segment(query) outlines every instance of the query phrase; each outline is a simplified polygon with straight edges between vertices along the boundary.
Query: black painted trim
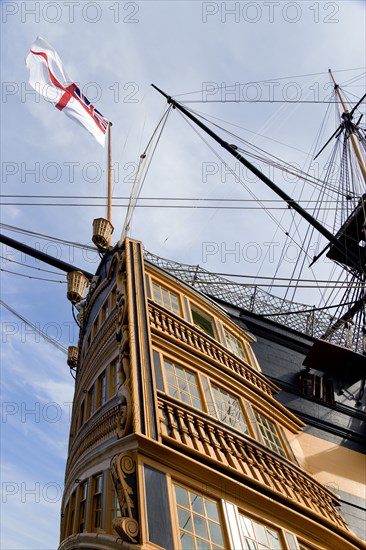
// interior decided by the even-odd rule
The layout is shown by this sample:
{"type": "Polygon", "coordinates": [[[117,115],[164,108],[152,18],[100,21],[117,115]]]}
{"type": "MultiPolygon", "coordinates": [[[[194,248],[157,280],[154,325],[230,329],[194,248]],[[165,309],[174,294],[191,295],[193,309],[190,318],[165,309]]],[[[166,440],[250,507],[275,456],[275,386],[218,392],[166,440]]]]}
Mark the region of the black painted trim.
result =
{"type": "Polygon", "coordinates": [[[142,260],[143,254],[140,242],[137,246],[139,251],[138,258],[138,281],[140,288],[142,319],[142,323],[144,344],[144,348],[146,351],[145,361],[146,365],[146,374],[148,385],[147,389],[149,402],[149,409],[148,413],[150,418],[150,423],[152,430],[151,436],[156,440],[158,439],[157,416],[156,405],[154,397],[153,367],[152,367],[150,355],[150,346],[148,334],[149,334],[148,315],[146,304],[146,298],[144,280],[144,276],[142,260]]]}
{"type": "Polygon", "coordinates": [[[144,412],[143,389],[142,377],[141,368],[141,357],[139,343],[138,314],[137,308],[136,293],[136,280],[135,273],[134,252],[134,248],[133,243],[130,243],[130,266],[131,272],[132,294],[131,298],[133,305],[133,323],[135,335],[135,353],[137,368],[137,379],[139,400],[140,422],[141,428],[141,432],[146,436],[146,424],[144,412]]]}

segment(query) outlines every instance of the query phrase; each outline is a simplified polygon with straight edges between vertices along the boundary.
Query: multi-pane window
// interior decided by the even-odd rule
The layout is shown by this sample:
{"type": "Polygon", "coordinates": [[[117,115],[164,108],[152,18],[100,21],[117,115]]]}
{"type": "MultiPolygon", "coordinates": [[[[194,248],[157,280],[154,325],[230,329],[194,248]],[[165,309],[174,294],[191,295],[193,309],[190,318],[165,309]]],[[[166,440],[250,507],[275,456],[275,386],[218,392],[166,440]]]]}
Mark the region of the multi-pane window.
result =
{"type": "Polygon", "coordinates": [[[94,414],[95,410],[95,385],[94,383],[90,389],[89,389],[87,397],[88,401],[88,417],[89,417],[94,414]]]}
{"type": "Polygon", "coordinates": [[[94,339],[98,331],[99,320],[97,316],[93,324],[92,329],[92,338],[94,339]]]}
{"type": "Polygon", "coordinates": [[[115,395],[117,392],[120,385],[122,381],[121,374],[121,370],[120,368],[118,359],[116,359],[111,363],[110,374],[110,388],[111,396],[115,395]]]}
{"type": "Polygon", "coordinates": [[[114,287],[111,292],[110,295],[110,308],[111,312],[116,306],[117,300],[117,291],[116,287],[114,287]]]}
{"type": "Polygon", "coordinates": [[[255,416],[265,445],[272,450],[286,458],[288,457],[285,452],[280,438],[275,424],[270,420],[266,417],[255,411],[255,416]]]}
{"type": "Polygon", "coordinates": [[[107,392],[106,377],[106,373],[104,372],[98,379],[98,407],[102,406],[106,401],[107,399],[107,392]]]}
{"type": "Polygon", "coordinates": [[[168,394],[190,405],[202,410],[202,407],[198,385],[197,375],[186,369],[171,362],[164,358],[164,369],[168,394]]]}
{"type": "Polygon", "coordinates": [[[198,328],[202,330],[211,337],[216,338],[216,333],[213,318],[201,310],[197,308],[193,305],[191,305],[191,312],[194,325],[198,328]]]}
{"type": "Polygon", "coordinates": [[[93,516],[92,521],[93,529],[98,529],[102,527],[102,504],[103,482],[103,474],[98,474],[100,475],[95,476],[93,480],[94,485],[93,502],[93,516]]]}
{"type": "Polygon", "coordinates": [[[234,353],[236,355],[246,361],[246,357],[243,345],[241,341],[239,340],[233,335],[226,330],[225,331],[225,336],[227,344],[228,349],[234,353]]]}
{"type": "Polygon", "coordinates": [[[247,517],[243,515],[239,515],[241,531],[242,536],[245,542],[245,548],[252,550],[281,550],[285,548],[281,541],[279,532],[247,517]]]}
{"type": "Polygon", "coordinates": [[[158,284],[154,282],[152,283],[153,297],[154,301],[160,305],[179,315],[180,315],[180,309],[178,296],[174,293],[166,289],[158,284]]]}
{"type": "Polygon", "coordinates": [[[70,505],[68,515],[68,521],[67,536],[71,535],[73,532],[74,521],[75,511],[75,490],[70,499],[70,505]]]}
{"type": "Polygon", "coordinates": [[[210,413],[215,415],[219,420],[239,430],[244,433],[248,432],[244,416],[243,415],[239,401],[233,396],[222,389],[212,384],[211,386],[213,398],[214,400],[212,404],[208,403],[210,413]]]}
{"type": "Polygon", "coordinates": [[[251,345],[246,346],[246,348],[250,361],[251,366],[257,370],[261,370],[251,345]]]}
{"type": "Polygon", "coordinates": [[[302,394],[307,397],[312,398],[318,399],[330,403],[334,403],[334,397],[333,386],[332,382],[328,380],[324,377],[306,372],[302,372],[300,376],[300,389],[302,394]]]}
{"type": "Polygon", "coordinates": [[[218,506],[216,502],[178,485],[174,485],[179,528],[180,546],[181,550],[199,550],[203,549],[212,550],[219,550],[225,548],[222,530],[220,524],[220,520],[218,506]]]}
{"type": "Polygon", "coordinates": [[[84,482],[80,487],[79,513],[79,521],[78,532],[80,533],[84,532],[85,528],[86,518],[87,496],[87,482],[84,482]]]}
{"type": "Polygon", "coordinates": [[[121,512],[119,503],[116,491],[115,489],[112,489],[112,500],[111,511],[112,521],[114,518],[121,517],[121,512]]]}
{"type": "Polygon", "coordinates": [[[79,429],[83,426],[85,418],[85,400],[83,400],[80,407],[79,421],[78,428],[79,429]]]}

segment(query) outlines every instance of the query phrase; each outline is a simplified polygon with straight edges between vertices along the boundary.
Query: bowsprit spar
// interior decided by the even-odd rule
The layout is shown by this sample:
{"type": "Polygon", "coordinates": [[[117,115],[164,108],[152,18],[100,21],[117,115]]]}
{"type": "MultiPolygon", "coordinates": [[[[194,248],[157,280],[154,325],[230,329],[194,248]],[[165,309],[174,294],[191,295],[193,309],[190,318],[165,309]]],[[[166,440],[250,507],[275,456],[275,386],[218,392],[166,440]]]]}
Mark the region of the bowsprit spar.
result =
{"type": "MultiPolygon", "coordinates": [[[[269,293],[255,287],[251,289],[231,282],[225,285],[218,275],[213,275],[201,268],[182,270],[180,264],[158,258],[148,253],[149,260],[156,262],[206,293],[244,307],[263,316],[316,338],[313,351],[304,364],[311,369],[331,355],[334,368],[343,369],[348,363],[356,364],[358,372],[366,367],[366,314],[365,310],[366,244],[366,137],[362,111],[366,94],[353,103],[352,109],[348,108],[344,94],[329,69],[329,73],[333,86],[333,97],[328,106],[335,104],[339,121],[336,130],[330,137],[326,136],[313,160],[331,150],[325,171],[318,179],[311,170],[304,172],[239,138],[239,144],[228,142],[217,134],[202,116],[153,85],[155,89],[165,96],[169,104],[200,128],[287,203],[288,207],[308,222],[308,227],[303,237],[303,249],[309,248],[314,232],[319,233],[325,243],[311,258],[310,267],[323,256],[333,263],[332,279],[338,279],[322,291],[320,307],[310,307],[296,301],[297,285],[305,265],[305,259],[300,257],[293,268],[292,279],[296,284],[289,286],[282,298],[273,296],[269,286],[269,293]],[[305,209],[278,186],[252,163],[253,159],[274,166],[278,169],[295,175],[317,190],[317,199],[309,202],[309,208],[305,209]]],[[[364,390],[364,380],[361,384],[360,397],[364,390]]],[[[231,141],[235,135],[229,132],[231,141]]]]}

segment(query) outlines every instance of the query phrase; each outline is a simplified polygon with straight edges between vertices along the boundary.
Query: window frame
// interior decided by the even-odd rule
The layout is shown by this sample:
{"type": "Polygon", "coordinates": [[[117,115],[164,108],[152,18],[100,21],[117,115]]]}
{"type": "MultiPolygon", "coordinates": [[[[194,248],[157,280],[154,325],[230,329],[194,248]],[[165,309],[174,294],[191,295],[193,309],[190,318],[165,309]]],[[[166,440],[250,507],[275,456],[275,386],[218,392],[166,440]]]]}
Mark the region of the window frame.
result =
{"type": "Polygon", "coordinates": [[[313,373],[311,373],[305,370],[301,372],[299,378],[300,392],[303,397],[314,400],[322,401],[323,403],[334,404],[334,391],[333,382],[324,375],[320,375],[313,373]],[[318,388],[321,391],[317,392],[318,388]]]}
{"type": "Polygon", "coordinates": [[[263,413],[257,408],[253,407],[253,413],[255,424],[257,428],[258,440],[268,449],[284,458],[293,462],[293,459],[290,455],[289,448],[289,443],[285,439],[281,433],[280,426],[282,425],[279,425],[263,413]],[[276,436],[280,442],[280,446],[277,445],[275,450],[269,443],[270,439],[264,435],[261,426],[265,427],[262,423],[258,418],[258,417],[273,426],[275,430],[275,435],[271,429],[270,432],[271,434],[276,436]],[[278,449],[279,448],[284,452],[280,452],[276,449],[278,449]]]}
{"type": "Polygon", "coordinates": [[[191,319],[192,319],[192,325],[197,329],[203,332],[207,336],[212,338],[218,342],[220,342],[218,335],[219,334],[216,322],[215,316],[208,313],[203,309],[196,305],[196,303],[190,300],[189,302],[191,319]],[[196,322],[194,318],[194,312],[195,312],[211,324],[213,335],[209,332],[203,327],[196,322]]]}
{"type": "Polygon", "coordinates": [[[104,484],[104,472],[100,472],[92,476],[92,492],[91,521],[91,528],[92,532],[99,532],[103,529],[104,523],[104,509],[103,504],[104,484]],[[100,480],[101,484],[100,490],[97,493],[98,485],[98,480],[100,480]],[[96,525],[97,521],[97,518],[99,518],[99,525],[96,525]]]}
{"type": "MultiPolygon", "coordinates": [[[[202,389],[200,377],[198,372],[184,365],[169,358],[169,357],[161,353],[161,366],[164,388],[165,393],[170,397],[177,400],[182,403],[198,410],[202,412],[206,412],[206,401],[204,397],[204,393],[202,389]],[[183,370],[185,374],[193,375],[194,379],[198,392],[198,396],[194,395],[189,391],[184,390],[178,386],[173,386],[173,384],[169,384],[168,379],[167,372],[165,364],[166,362],[173,366],[175,379],[180,379],[175,373],[176,368],[183,370]],[[179,397],[172,395],[169,391],[169,386],[176,387],[179,392],[179,397]],[[188,395],[191,401],[187,402],[180,398],[181,391],[188,395]],[[195,398],[200,404],[200,408],[191,403],[195,398]]],[[[189,381],[185,375],[185,379],[188,384],[188,389],[190,386],[189,381]]]]}
{"type": "Polygon", "coordinates": [[[189,513],[189,519],[194,526],[190,532],[186,528],[185,532],[193,539],[193,542],[200,540],[206,543],[210,547],[221,548],[224,550],[228,549],[227,530],[221,504],[220,499],[202,493],[201,491],[184,484],[181,480],[171,479],[171,490],[172,506],[176,528],[174,531],[174,535],[175,539],[178,544],[177,548],[181,549],[182,547],[180,534],[181,530],[179,523],[179,509],[189,513]],[[195,533],[195,525],[194,516],[205,519],[206,527],[206,532],[210,533],[209,538],[204,539],[204,537],[200,536],[195,533]],[[209,522],[220,527],[222,540],[222,544],[218,544],[211,540],[211,534],[207,525],[209,522]],[[193,510],[189,495],[190,493],[201,498],[204,503],[204,514],[193,510]],[[184,490],[188,493],[187,501],[189,506],[184,508],[183,504],[178,504],[176,486],[184,490]],[[207,513],[206,501],[208,501],[215,504],[218,520],[212,518],[207,513]]]}
{"type": "Polygon", "coordinates": [[[79,485],[78,507],[77,516],[77,533],[82,533],[86,531],[88,514],[88,500],[89,486],[88,479],[84,481],[79,485]],[[82,531],[81,528],[82,524],[83,526],[82,531]],[[82,513],[83,510],[83,515],[82,513]]]}
{"type": "Polygon", "coordinates": [[[118,355],[114,360],[110,361],[109,366],[109,390],[108,394],[110,398],[111,398],[117,394],[118,389],[122,383],[122,372],[121,367],[118,355]]]}
{"type": "MultiPolygon", "coordinates": [[[[209,377],[208,380],[209,390],[212,398],[212,402],[215,411],[215,415],[211,413],[210,407],[206,401],[207,408],[210,415],[227,426],[236,430],[245,435],[251,435],[249,428],[249,424],[248,419],[246,412],[246,408],[243,403],[241,396],[233,394],[214,382],[209,377]],[[245,427],[245,431],[237,427],[226,421],[221,418],[219,409],[217,401],[216,401],[214,389],[219,390],[221,395],[223,393],[227,395],[230,399],[235,400],[239,408],[245,427]]],[[[224,414],[228,415],[227,410],[224,414]]],[[[226,402],[223,400],[221,401],[224,403],[226,402]]],[[[230,417],[233,416],[229,414],[230,417]]]]}
{"type": "Polygon", "coordinates": [[[96,389],[95,387],[96,385],[94,381],[87,393],[87,413],[86,420],[92,417],[94,414],[96,410],[96,389]]]}
{"type": "Polygon", "coordinates": [[[246,344],[244,343],[242,339],[238,338],[234,333],[230,331],[226,325],[224,325],[223,328],[224,336],[225,338],[226,348],[237,357],[242,360],[249,364],[251,364],[248,357],[247,348],[246,344]],[[228,336],[233,339],[234,339],[235,343],[235,344],[239,344],[239,346],[241,346],[243,352],[243,356],[235,351],[230,345],[229,341],[228,336]]]}
{"type": "Polygon", "coordinates": [[[108,390],[107,379],[107,374],[105,369],[99,376],[97,380],[97,389],[96,406],[96,410],[103,406],[108,400],[108,395],[107,388],[108,390]]]}
{"type": "Polygon", "coordinates": [[[183,317],[182,313],[181,294],[174,290],[170,290],[168,287],[163,284],[161,284],[159,280],[150,277],[150,282],[151,300],[155,303],[166,309],[170,312],[180,317],[183,317]],[[168,307],[164,302],[163,295],[163,291],[168,293],[170,303],[172,304],[171,296],[174,296],[177,300],[178,312],[172,307],[168,307]],[[160,291],[161,295],[161,303],[156,299],[154,289],[154,285],[158,287],[160,291]]]}

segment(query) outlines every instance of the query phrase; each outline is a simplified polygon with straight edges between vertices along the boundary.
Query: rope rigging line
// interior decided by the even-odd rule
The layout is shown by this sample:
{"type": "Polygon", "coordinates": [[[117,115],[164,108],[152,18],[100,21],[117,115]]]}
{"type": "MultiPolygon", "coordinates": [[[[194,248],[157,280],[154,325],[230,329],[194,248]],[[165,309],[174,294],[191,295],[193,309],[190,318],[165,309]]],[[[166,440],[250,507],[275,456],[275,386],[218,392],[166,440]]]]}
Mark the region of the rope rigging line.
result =
{"type": "MultiPolygon", "coordinates": [[[[328,76],[328,71],[324,71],[322,72],[314,73],[310,73],[302,75],[295,75],[283,77],[278,77],[274,78],[255,81],[251,81],[239,84],[243,86],[251,84],[259,84],[267,82],[271,82],[275,81],[309,77],[322,75],[324,76],[328,76]]],[[[339,70],[334,70],[333,73],[337,73],[348,72],[358,70],[364,70],[366,67],[360,67],[356,68],[347,69],[339,70]]],[[[172,97],[176,98],[197,93],[202,93],[202,89],[193,91],[180,94],[172,96],[172,97]]],[[[218,86],[218,89],[222,89],[224,87],[229,87],[225,84],[220,85],[222,86],[218,86]]]]}
{"type": "Polygon", "coordinates": [[[57,272],[52,270],[48,270],[43,268],[32,266],[28,264],[17,261],[11,259],[1,255],[0,258],[6,261],[3,263],[9,262],[17,264],[28,268],[33,269],[44,272],[54,274],[61,276],[65,275],[61,272],[57,272]]]}
{"type": "Polygon", "coordinates": [[[39,280],[49,282],[59,283],[63,284],[67,284],[67,281],[56,280],[52,279],[43,278],[29,275],[23,274],[2,268],[0,268],[0,271],[19,276],[26,278],[39,280]]]}
{"type": "MultiPolygon", "coordinates": [[[[216,205],[212,206],[196,205],[180,205],[174,204],[168,205],[140,204],[136,204],[134,208],[145,208],[168,209],[200,209],[235,210],[261,210],[266,208],[263,206],[228,206],[216,205]]],[[[77,207],[105,206],[101,203],[76,203],[72,204],[68,203],[22,203],[10,202],[5,205],[28,206],[35,206],[39,207],[43,206],[52,207],[77,207]]],[[[288,210],[289,206],[272,206],[270,210],[288,210]]],[[[336,211],[336,206],[332,207],[326,207],[320,208],[320,210],[329,211],[336,211]]],[[[114,204],[113,208],[127,208],[129,204],[114,204]]],[[[79,248],[87,249],[97,253],[97,248],[85,246],[79,246],[79,248]]],[[[237,177],[232,168],[231,171],[232,175],[237,177]]],[[[66,241],[62,244],[73,244],[66,241]]],[[[267,202],[272,202],[271,200],[267,200],[267,202]]],[[[262,200],[259,198],[257,202],[262,200]]],[[[308,209],[304,208],[302,209],[306,210],[308,209]]]]}
{"type": "MultiPolygon", "coordinates": [[[[238,178],[237,174],[235,174],[236,178],[239,179],[239,182],[256,201],[257,201],[261,208],[259,209],[263,209],[276,225],[292,240],[295,245],[302,249],[302,245],[296,242],[296,240],[290,235],[282,225],[272,214],[265,206],[256,196],[249,187],[247,187],[240,177],[238,178]]],[[[230,167],[219,154],[198,131],[186,117],[179,111],[178,112],[186,122],[191,128],[201,139],[220,160],[231,173],[234,171],[230,167]]],[[[281,208],[287,210],[289,206],[281,208]]],[[[309,255],[310,260],[311,259],[309,255]]]]}
{"type": "MultiPolygon", "coordinates": [[[[191,128],[200,138],[213,153],[224,165],[226,169],[228,169],[237,179],[237,174],[235,174],[233,170],[221,156],[196,128],[179,110],[178,112],[185,121],[191,128]]],[[[279,224],[276,219],[255,194],[253,193],[249,187],[248,188],[239,176],[239,182],[253,198],[259,205],[261,209],[263,209],[269,216],[275,224],[279,224]]],[[[281,231],[286,232],[285,228],[281,226],[281,231]]]]}
{"type": "MultiPolygon", "coordinates": [[[[31,236],[35,236],[42,239],[54,241],[63,244],[74,246],[74,247],[93,251],[97,251],[97,248],[95,246],[87,245],[54,237],[52,236],[43,234],[9,225],[8,224],[0,223],[0,227],[4,229],[18,233],[25,234],[31,236]]],[[[23,204],[28,206],[28,204],[24,203],[23,204]]]]}
{"type": "Polygon", "coordinates": [[[36,325],[32,323],[22,315],[20,314],[2,300],[0,300],[0,304],[11,313],[23,322],[29,326],[38,334],[45,340],[67,355],[68,352],[66,347],[56,340],[52,338],[46,333],[36,325]]]}
{"type": "MultiPolygon", "coordinates": [[[[191,113],[238,140],[254,150],[266,155],[268,156],[262,156],[257,153],[256,154],[251,151],[238,147],[238,151],[242,152],[253,158],[273,167],[292,175],[296,176],[312,185],[323,185],[323,181],[320,179],[310,175],[311,174],[295,168],[290,164],[276,156],[249,142],[237,134],[230,131],[226,128],[210,120],[210,118],[216,118],[208,115],[204,115],[201,113],[187,107],[187,110],[191,112],[191,113]],[[275,159],[274,162],[271,158],[275,159]]],[[[330,184],[329,187],[335,194],[339,194],[339,191],[337,187],[330,184]]],[[[220,119],[222,121],[231,124],[230,122],[220,119]]],[[[329,105],[327,110],[329,112],[329,105]]],[[[261,136],[263,134],[256,134],[261,136]]],[[[301,152],[306,153],[305,152],[298,150],[301,152]]]]}
{"type": "Polygon", "coordinates": [[[135,180],[131,191],[130,198],[121,235],[120,242],[126,237],[130,228],[134,211],[145,181],[149,169],[157,147],[172,107],[171,104],[165,111],[154,131],[144,151],[140,156],[135,180]],[[144,173],[143,172],[143,168],[145,159],[151,146],[154,146],[144,173]],[[153,145],[153,141],[158,131],[159,127],[161,127],[158,135],[157,136],[156,143],[153,145]]]}

